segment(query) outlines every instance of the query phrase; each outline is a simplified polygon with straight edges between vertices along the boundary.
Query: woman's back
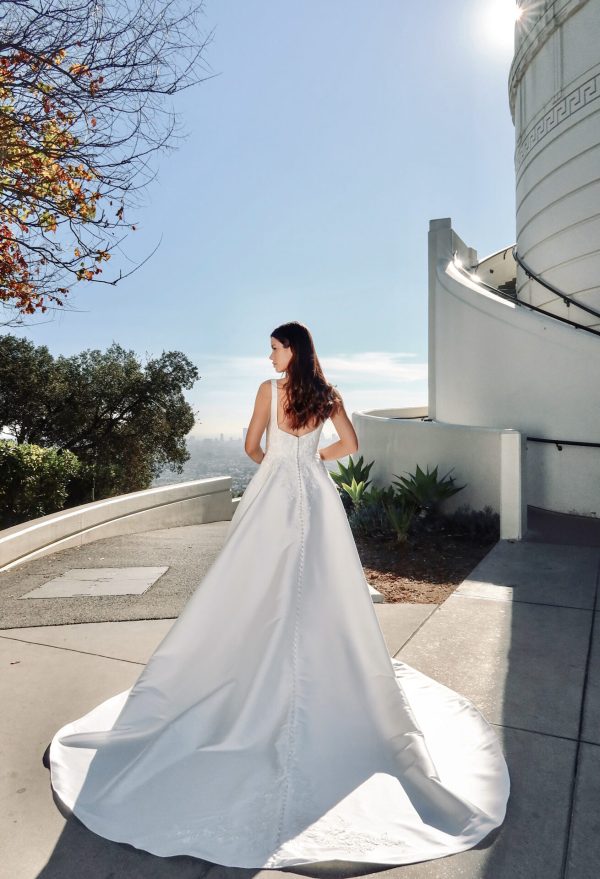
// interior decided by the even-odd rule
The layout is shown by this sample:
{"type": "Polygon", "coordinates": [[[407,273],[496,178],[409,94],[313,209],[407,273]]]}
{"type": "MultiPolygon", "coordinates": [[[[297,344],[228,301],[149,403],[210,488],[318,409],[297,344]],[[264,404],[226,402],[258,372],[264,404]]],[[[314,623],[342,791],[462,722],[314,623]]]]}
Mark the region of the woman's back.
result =
{"type": "Polygon", "coordinates": [[[314,422],[312,427],[304,428],[298,430],[294,430],[288,425],[285,413],[285,406],[287,403],[287,382],[280,381],[273,379],[271,383],[275,383],[276,389],[276,394],[277,408],[276,415],[277,425],[280,430],[295,436],[301,436],[310,433],[318,427],[320,423],[318,420],[314,422]]]}

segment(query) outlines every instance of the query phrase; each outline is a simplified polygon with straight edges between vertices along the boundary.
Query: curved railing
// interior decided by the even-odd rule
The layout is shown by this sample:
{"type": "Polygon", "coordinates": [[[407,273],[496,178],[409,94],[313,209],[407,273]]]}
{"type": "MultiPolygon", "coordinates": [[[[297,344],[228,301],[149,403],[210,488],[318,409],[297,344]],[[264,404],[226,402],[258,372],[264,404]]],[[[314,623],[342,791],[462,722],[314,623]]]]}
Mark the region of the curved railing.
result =
{"type": "MultiPolygon", "coordinates": [[[[574,300],[558,288],[537,274],[525,263],[516,250],[516,245],[513,246],[513,255],[515,260],[521,267],[527,276],[563,300],[569,308],[572,305],[596,317],[600,318],[600,312],[584,304],[574,300]]],[[[585,325],[580,326],[585,327],[585,325]]]]}
{"type": "Polygon", "coordinates": [[[584,304],[576,301],[531,270],[518,254],[515,243],[469,268],[455,263],[464,276],[480,286],[500,297],[519,305],[589,333],[600,336],[600,331],[574,320],[558,315],[538,306],[533,305],[518,298],[516,291],[516,277],[514,285],[510,280],[498,286],[493,286],[482,279],[478,273],[481,267],[493,258],[497,258],[502,254],[511,251],[515,263],[519,265],[530,279],[538,283],[563,300],[568,307],[573,306],[594,316],[600,318],[599,312],[584,304]]]}
{"type": "Polygon", "coordinates": [[[512,244],[482,259],[476,265],[476,275],[490,289],[496,290],[502,294],[507,294],[514,300],[516,296],[516,264],[513,254],[512,244]]]}

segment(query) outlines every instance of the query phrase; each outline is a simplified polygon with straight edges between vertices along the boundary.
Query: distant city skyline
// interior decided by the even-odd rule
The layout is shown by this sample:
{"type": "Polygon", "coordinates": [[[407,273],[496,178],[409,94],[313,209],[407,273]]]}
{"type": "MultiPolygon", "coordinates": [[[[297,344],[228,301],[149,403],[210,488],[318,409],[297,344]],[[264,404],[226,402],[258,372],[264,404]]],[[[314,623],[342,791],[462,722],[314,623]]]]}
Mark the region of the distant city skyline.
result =
{"type": "MultiPolygon", "coordinates": [[[[320,356],[319,360],[326,378],[340,390],[349,415],[355,410],[401,406],[421,406],[427,404],[427,362],[416,361],[416,355],[410,352],[362,352],[354,355],[342,354],[334,357],[320,356]]],[[[218,436],[221,432],[233,436],[239,435],[249,423],[253,410],[258,387],[265,379],[282,377],[271,365],[266,354],[264,358],[254,357],[205,358],[205,370],[197,386],[196,407],[199,411],[197,423],[191,434],[199,437],[218,436]]],[[[323,430],[333,430],[332,422],[327,422],[323,430]]]]}

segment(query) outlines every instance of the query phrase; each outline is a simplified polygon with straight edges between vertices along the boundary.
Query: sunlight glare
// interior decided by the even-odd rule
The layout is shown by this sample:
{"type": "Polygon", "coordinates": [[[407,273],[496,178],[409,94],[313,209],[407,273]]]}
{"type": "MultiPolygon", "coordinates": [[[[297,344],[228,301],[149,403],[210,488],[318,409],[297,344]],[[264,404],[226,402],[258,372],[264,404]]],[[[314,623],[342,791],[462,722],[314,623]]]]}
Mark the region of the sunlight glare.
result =
{"type": "Polygon", "coordinates": [[[479,39],[484,39],[486,44],[503,50],[512,50],[514,45],[514,33],[515,23],[523,16],[523,8],[513,0],[485,0],[480,7],[478,26],[479,39]]]}

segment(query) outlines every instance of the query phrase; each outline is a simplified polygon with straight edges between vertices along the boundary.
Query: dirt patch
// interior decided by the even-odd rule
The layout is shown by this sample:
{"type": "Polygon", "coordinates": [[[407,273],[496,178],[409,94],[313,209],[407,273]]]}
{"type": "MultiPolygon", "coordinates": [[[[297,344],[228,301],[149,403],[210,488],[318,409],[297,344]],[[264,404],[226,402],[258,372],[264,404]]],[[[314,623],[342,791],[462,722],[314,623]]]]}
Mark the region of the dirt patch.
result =
{"type": "Polygon", "coordinates": [[[451,594],[495,544],[493,540],[484,544],[465,537],[453,537],[442,534],[431,534],[424,537],[415,537],[405,544],[400,544],[396,540],[374,541],[357,536],[355,540],[368,582],[383,595],[386,602],[411,602],[440,604],[451,594]]]}

